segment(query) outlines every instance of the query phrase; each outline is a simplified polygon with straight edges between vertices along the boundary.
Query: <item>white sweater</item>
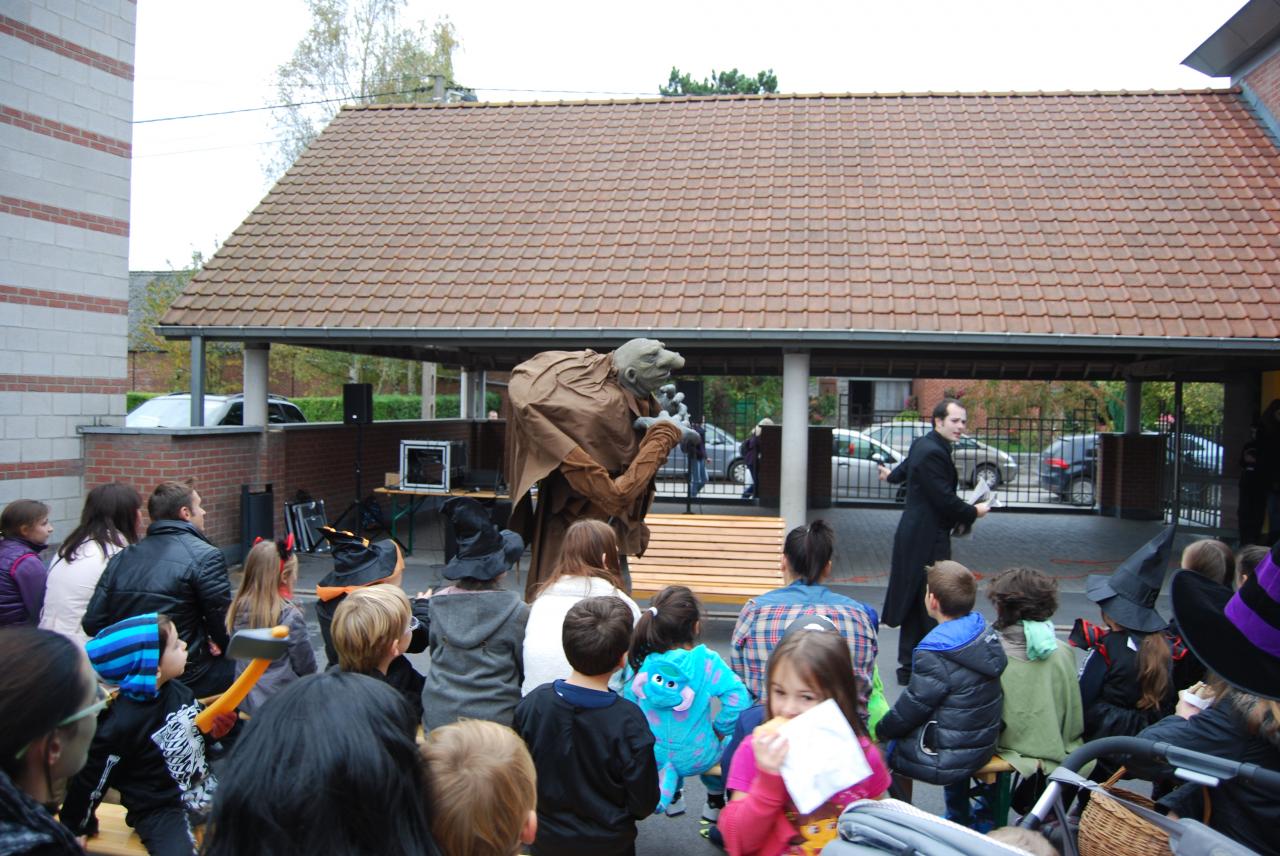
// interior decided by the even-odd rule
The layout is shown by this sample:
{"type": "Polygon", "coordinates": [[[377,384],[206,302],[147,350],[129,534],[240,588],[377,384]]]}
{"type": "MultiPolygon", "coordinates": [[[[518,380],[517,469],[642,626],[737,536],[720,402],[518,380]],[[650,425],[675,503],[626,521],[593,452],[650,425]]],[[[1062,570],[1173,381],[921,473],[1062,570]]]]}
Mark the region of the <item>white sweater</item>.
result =
{"type": "Polygon", "coordinates": [[[622,599],[633,613],[633,625],[640,617],[640,609],[629,596],[599,577],[562,576],[531,604],[523,646],[524,678],[521,689],[522,697],[541,685],[570,675],[571,670],[562,647],[562,634],[564,619],[573,605],[586,598],[611,595],[622,599]]]}
{"type": "Polygon", "coordinates": [[[98,581],[110,557],[123,548],[110,544],[106,556],[95,541],[89,540],[80,546],[69,562],[56,556],[50,567],[46,587],[46,594],[38,627],[55,631],[73,640],[83,647],[90,637],[82,630],[81,623],[98,581]]]}

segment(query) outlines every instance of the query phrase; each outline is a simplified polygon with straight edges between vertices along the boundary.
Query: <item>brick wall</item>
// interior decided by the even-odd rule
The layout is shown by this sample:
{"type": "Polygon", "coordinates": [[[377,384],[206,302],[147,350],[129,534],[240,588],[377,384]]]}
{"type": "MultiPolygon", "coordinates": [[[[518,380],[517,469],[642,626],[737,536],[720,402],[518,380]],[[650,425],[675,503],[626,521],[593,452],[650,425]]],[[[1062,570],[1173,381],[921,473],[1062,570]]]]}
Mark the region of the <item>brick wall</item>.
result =
{"type": "Polygon", "coordinates": [[[1280,122],[1280,46],[1273,49],[1271,56],[1264,60],[1243,78],[1243,84],[1252,91],[1259,102],[1269,113],[1273,122],[1280,122]]]}
{"type": "Polygon", "coordinates": [[[1129,519],[1154,520],[1163,519],[1163,479],[1165,467],[1164,435],[1131,435],[1104,433],[1099,436],[1096,488],[1101,514],[1129,519]]]}
{"type": "MultiPolygon", "coordinates": [[[[284,533],[283,507],[300,489],[325,502],[331,521],[355,498],[356,427],[331,423],[280,427],[264,430],[237,428],[187,429],[178,431],[113,429],[84,429],[85,490],[113,480],[133,484],[145,498],[161,480],[193,478],[207,512],[206,531],[212,541],[225,549],[238,546],[240,534],[240,493],[242,483],[257,491],[270,482],[274,496],[274,525],[277,533],[284,533]]],[[[380,423],[364,427],[362,492],[366,495],[383,485],[385,473],[398,470],[399,443],[404,439],[467,440],[473,468],[499,469],[505,433],[504,421],[435,420],[380,423]]]]}
{"type": "Polygon", "coordinates": [[[33,0],[0,5],[0,206],[0,361],[0,488],[0,505],[24,496],[48,503],[57,540],[78,522],[83,499],[81,426],[123,416],[126,385],[127,281],[134,45],[137,4],[128,0],[33,0]]]}

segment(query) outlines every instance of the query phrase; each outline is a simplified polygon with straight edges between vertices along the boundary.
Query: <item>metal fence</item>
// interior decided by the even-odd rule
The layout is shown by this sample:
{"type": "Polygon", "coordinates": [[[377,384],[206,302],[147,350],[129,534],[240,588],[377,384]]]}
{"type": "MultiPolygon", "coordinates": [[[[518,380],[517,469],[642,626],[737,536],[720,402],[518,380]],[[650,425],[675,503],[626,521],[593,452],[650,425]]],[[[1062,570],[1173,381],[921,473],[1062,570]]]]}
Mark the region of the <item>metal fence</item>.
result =
{"type": "Polygon", "coordinates": [[[1170,421],[1161,424],[1161,432],[1166,435],[1165,471],[1163,480],[1165,513],[1171,519],[1215,529],[1221,527],[1224,477],[1224,454],[1221,425],[1183,425],[1181,437],[1173,432],[1174,424],[1170,421]]]}

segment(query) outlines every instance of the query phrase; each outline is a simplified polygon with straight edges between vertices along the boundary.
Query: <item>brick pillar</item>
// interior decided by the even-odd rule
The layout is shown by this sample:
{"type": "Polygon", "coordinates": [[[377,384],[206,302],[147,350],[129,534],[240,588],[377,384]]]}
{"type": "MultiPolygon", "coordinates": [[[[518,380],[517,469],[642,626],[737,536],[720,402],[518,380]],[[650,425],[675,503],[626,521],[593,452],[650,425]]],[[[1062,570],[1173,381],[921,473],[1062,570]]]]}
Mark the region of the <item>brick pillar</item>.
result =
{"type": "MultiPolygon", "coordinates": [[[[809,508],[827,508],[831,506],[831,465],[832,431],[831,427],[811,426],[808,432],[808,462],[807,503],[809,508]]],[[[761,438],[761,456],[757,494],[762,505],[768,507],[779,507],[781,475],[783,465],[781,451],[781,426],[763,426],[761,438]]]]}
{"type": "Polygon", "coordinates": [[[1105,433],[1099,436],[1097,463],[1097,483],[1100,511],[1104,515],[1128,519],[1155,520],[1163,518],[1163,480],[1165,468],[1164,436],[1147,434],[1133,435],[1105,433]]]}

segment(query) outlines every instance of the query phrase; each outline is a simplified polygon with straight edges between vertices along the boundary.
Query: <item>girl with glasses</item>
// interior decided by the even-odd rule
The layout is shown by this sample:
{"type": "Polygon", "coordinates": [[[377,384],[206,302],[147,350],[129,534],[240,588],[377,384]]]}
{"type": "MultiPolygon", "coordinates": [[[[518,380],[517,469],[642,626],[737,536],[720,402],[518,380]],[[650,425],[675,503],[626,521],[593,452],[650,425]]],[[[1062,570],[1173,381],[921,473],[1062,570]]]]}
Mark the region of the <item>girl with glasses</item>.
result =
{"type": "Polygon", "coordinates": [[[96,727],[97,715],[108,702],[83,651],[68,639],[54,632],[30,627],[10,627],[0,631],[0,724],[0,853],[84,854],[72,833],[54,819],[56,783],[75,774],[85,762],[96,727]]]}

